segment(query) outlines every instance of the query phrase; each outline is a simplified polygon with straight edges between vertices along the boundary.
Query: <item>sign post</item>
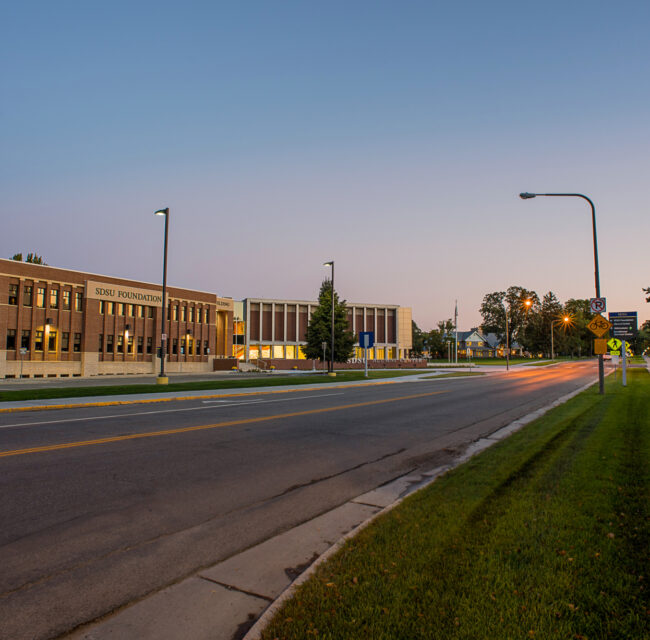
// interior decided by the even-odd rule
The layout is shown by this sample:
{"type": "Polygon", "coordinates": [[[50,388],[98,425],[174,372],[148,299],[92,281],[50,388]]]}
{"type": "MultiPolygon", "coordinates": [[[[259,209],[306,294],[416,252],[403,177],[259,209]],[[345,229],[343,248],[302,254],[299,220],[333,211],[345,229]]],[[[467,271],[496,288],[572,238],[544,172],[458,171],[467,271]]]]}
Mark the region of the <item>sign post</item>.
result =
{"type": "Polygon", "coordinates": [[[625,387],[627,382],[626,367],[626,360],[628,344],[629,340],[633,339],[637,332],[637,312],[609,312],[609,319],[613,326],[611,332],[614,338],[619,344],[622,354],[621,368],[622,370],[622,383],[625,387]]]}
{"type": "Polygon", "coordinates": [[[364,360],[365,366],[364,365],[365,376],[363,377],[368,378],[368,348],[372,348],[374,344],[374,332],[359,332],[359,343],[362,348],[364,348],[364,360]]]}
{"type": "Polygon", "coordinates": [[[324,374],[324,371],[326,355],[327,342],[325,341],[322,342],[323,356],[323,364],[322,369],[324,374]]]}

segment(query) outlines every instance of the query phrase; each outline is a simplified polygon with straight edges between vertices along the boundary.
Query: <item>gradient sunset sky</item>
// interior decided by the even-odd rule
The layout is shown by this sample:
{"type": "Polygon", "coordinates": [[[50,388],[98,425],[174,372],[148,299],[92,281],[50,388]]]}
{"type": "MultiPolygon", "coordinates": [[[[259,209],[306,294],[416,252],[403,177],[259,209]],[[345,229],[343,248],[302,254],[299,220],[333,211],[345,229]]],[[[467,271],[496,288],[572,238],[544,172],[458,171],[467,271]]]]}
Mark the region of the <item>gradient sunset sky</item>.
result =
{"type": "Polygon", "coordinates": [[[640,322],[650,317],[641,288],[650,286],[650,199],[648,195],[650,145],[650,5],[647,1],[443,2],[404,1],[82,2],[10,3],[3,8],[1,49],[0,257],[34,250],[55,266],[152,282],[161,281],[163,221],[151,215],[155,209],[170,206],[169,283],[235,297],[315,298],[328,269],[321,263],[335,259],[337,292],[348,301],[411,305],[415,321],[426,330],[452,315],[457,297],[460,329],[478,325],[483,294],[517,284],[543,293],[552,289],[561,300],[594,296],[593,252],[589,206],[580,199],[540,198],[520,201],[520,191],[586,193],[596,203],[602,288],[610,311],[639,311],[640,322]]]}

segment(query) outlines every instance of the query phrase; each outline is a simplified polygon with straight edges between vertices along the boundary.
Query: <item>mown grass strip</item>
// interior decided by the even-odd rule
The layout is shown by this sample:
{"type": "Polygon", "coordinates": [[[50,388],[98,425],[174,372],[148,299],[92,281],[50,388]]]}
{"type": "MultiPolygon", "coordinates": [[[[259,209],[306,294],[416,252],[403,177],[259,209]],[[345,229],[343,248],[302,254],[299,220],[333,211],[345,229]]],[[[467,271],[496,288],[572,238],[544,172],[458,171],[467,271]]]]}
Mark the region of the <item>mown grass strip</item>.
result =
{"type": "MultiPolygon", "coordinates": [[[[0,402],[65,398],[77,398],[97,396],[128,395],[154,393],[158,394],[181,391],[248,388],[255,387],[270,387],[286,385],[321,384],[364,380],[364,371],[338,372],[335,378],[317,373],[286,376],[268,375],[260,375],[259,377],[216,381],[201,381],[181,383],[172,383],[168,385],[146,384],[139,384],[73,387],[0,391],[0,402]]],[[[415,375],[425,371],[421,370],[382,371],[369,371],[369,379],[377,379],[415,375]]]]}
{"type": "Polygon", "coordinates": [[[648,500],[650,447],[650,375],[644,370],[631,370],[625,390],[609,378],[605,397],[590,389],[440,479],[364,529],[299,588],[262,635],[266,640],[309,638],[435,639],[486,638],[560,638],[589,640],[597,638],[647,638],[650,611],[647,592],[650,541],[648,500]]]}

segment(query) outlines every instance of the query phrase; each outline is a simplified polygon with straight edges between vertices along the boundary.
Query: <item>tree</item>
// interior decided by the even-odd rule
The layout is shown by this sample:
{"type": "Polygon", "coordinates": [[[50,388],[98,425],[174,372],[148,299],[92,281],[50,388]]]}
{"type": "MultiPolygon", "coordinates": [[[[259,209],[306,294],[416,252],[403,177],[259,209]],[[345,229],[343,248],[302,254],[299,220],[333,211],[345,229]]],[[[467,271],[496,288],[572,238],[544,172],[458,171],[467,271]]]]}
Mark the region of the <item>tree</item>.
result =
{"type": "Polygon", "coordinates": [[[515,339],[521,343],[524,334],[523,330],[529,318],[530,313],[529,308],[526,304],[526,300],[530,300],[532,308],[539,305],[539,298],[535,292],[519,286],[510,286],[506,292],[501,291],[485,294],[480,310],[483,320],[481,330],[485,333],[494,333],[501,342],[506,343],[506,312],[508,321],[508,330],[507,341],[511,346],[515,339]]]}
{"type": "Polygon", "coordinates": [[[650,287],[646,288],[644,288],[642,289],[645,294],[647,294],[646,301],[646,302],[650,303],[650,287]]]}
{"type": "Polygon", "coordinates": [[[422,331],[414,321],[412,321],[412,345],[410,355],[416,357],[422,357],[425,349],[425,342],[427,334],[422,331]]]}
{"type": "MultiPolygon", "coordinates": [[[[332,297],[332,281],[326,278],[321,285],[318,301],[318,305],[314,310],[307,328],[306,339],[307,344],[302,348],[307,358],[323,360],[323,343],[327,343],[325,359],[329,359],[329,353],[331,349],[331,319],[332,297]]],[[[334,290],[334,306],[335,310],[334,333],[334,347],[333,362],[346,362],[353,354],[353,346],[355,342],[354,334],[348,328],[346,301],[340,301],[334,290]]]]}
{"type": "MultiPolygon", "coordinates": [[[[42,265],[46,265],[42,257],[34,253],[28,253],[25,262],[30,263],[42,265]]],[[[17,261],[23,261],[23,256],[22,251],[21,253],[17,253],[13,255],[11,259],[17,261]]]]}

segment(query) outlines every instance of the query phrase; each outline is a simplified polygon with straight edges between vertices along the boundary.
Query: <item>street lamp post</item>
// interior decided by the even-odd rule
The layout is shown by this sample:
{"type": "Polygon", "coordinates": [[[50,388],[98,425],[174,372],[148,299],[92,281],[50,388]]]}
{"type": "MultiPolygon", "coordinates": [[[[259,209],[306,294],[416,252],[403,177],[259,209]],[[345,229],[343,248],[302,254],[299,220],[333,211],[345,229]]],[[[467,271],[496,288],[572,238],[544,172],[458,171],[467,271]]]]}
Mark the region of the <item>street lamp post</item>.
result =
{"type": "Polygon", "coordinates": [[[509,357],[510,353],[509,338],[509,329],[508,312],[504,302],[505,325],[506,327],[506,368],[509,372],[509,357]]]}
{"type": "Polygon", "coordinates": [[[552,320],[551,325],[551,360],[555,359],[554,358],[554,326],[557,324],[561,324],[563,321],[566,327],[570,320],[569,316],[564,316],[562,319],[552,320]]]}
{"type": "MultiPolygon", "coordinates": [[[[595,208],[594,204],[590,198],[582,194],[574,193],[548,193],[542,194],[525,192],[519,194],[523,200],[534,198],[538,196],[561,197],[576,197],[581,198],[587,201],[591,207],[592,217],[593,242],[594,252],[594,268],[596,298],[600,298],[599,264],[598,260],[597,239],[595,208]]],[[[599,382],[599,393],[604,395],[604,360],[602,354],[598,356],[599,382]]]]}
{"type": "Polygon", "coordinates": [[[333,373],[334,344],[335,315],[334,272],[334,260],[324,263],[324,266],[331,266],[331,337],[331,344],[329,366],[329,372],[333,373]]]}
{"type": "Polygon", "coordinates": [[[157,380],[157,384],[168,384],[168,379],[165,375],[165,370],[164,366],[165,362],[167,337],[166,331],[167,325],[166,321],[167,315],[166,292],[167,270],[168,237],[169,217],[169,208],[164,208],[154,212],[154,215],[160,215],[165,216],[164,247],[163,268],[162,301],[161,336],[161,357],[160,374],[157,380]]]}

